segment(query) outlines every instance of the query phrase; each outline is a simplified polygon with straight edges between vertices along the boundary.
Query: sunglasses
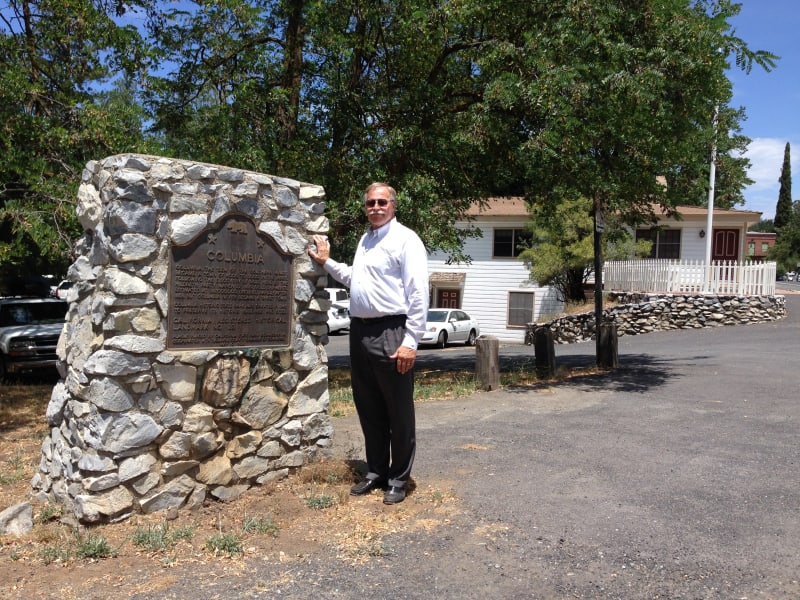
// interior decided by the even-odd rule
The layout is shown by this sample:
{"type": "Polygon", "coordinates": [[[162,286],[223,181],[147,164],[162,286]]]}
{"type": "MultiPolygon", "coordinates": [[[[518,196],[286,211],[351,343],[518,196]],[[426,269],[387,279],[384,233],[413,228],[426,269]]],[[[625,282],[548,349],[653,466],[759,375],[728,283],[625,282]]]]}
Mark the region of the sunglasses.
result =
{"type": "Polygon", "coordinates": [[[377,204],[379,207],[384,208],[389,204],[389,200],[385,199],[368,199],[365,204],[368,208],[372,208],[377,204]]]}

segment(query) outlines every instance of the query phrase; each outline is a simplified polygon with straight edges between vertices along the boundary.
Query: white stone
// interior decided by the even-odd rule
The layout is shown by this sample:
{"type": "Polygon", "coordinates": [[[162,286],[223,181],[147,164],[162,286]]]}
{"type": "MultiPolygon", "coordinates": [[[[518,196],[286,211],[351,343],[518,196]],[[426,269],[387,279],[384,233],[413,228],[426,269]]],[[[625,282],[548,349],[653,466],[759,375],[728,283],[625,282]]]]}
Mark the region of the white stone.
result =
{"type": "Polygon", "coordinates": [[[208,217],[204,214],[187,214],[174,219],[171,223],[171,240],[176,244],[186,244],[193,240],[208,224],[208,217]]]}
{"type": "Polygon", "coordinates": [[[109,250],[112,256],[119,262],[128,262],[139,261],[147,259],[154,255],[158,249],[158,245],[152,237],[146,235],[134,233],[125,233],[119,238],[111,242],[109,250]]]}
{"type": "Polygon", "coordinates": [[[32,505],[28,502],[24,502],[12,506],[0,512],[0,535],[8,535],[21,536],[30,532],[33,526],[32,515],[32,505]]]}
{"type": "Polygon", "coordinates": [[[202,433],[212,431],[214,427],[213,408],[203,403],[198,403],[191,406],[186,412],[182,427],[183,431],[195,433],[202,433]]]}
{"type": "Polygon", "coordinates": [[[194,401],[197,375],[197,368],[193,366],[184,364],[164,365],[154,365],[154,370],[157,379],[166,396],[170,399],[178,401],[194,401]]]}
{"type": "Polygon", "coordinates": [[[106,289],[117,295],[133,295],[146,294],[151,291],[150,286],[140,278],[114,267],[110,267],[105,270],[103,277],[103,284],[106,289]]]}
{"type": "Polygon", "coordinates": [[[84,366],[84,371],[90,374],[101,375],[110,375],[114,376],[127,375],[149,370],[150,368],[150,360],[145,357],[132,356],[126,353],[114,350],[99,350],[88,358],[84,366]]]}
{"type": "Polygon", "coordinates": [[[161,352],[166,348],[165,340],[148,336],[134,335],[118,335],[107,339],[105,343],[106,348],[130,352],[134,354],[144,354],[161,352]]]}

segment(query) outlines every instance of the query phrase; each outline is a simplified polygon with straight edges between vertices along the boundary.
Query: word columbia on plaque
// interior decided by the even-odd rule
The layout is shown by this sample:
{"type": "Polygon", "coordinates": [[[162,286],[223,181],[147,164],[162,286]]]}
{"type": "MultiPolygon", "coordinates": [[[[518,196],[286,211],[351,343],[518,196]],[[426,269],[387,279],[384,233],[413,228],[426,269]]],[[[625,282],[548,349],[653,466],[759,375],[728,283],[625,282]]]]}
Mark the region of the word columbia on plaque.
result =
{"type": "Polygon", "coordinates": [[[259,233],[248,218],[236,215],[223,218],[218,225],[206,228],[192,241],[184,245],[172,245],[171,252],[167,347],[173,349],[228,348],[255,346],[287,346],[290,342],[293,302],[292,257],[282,253],[269,237],[259,233]]]}

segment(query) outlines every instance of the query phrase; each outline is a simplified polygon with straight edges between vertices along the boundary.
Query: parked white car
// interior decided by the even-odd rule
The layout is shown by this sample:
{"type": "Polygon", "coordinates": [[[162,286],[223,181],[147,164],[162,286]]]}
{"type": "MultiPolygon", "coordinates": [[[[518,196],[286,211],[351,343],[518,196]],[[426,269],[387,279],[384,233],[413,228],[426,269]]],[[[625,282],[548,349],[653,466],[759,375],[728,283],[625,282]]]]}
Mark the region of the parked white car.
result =
{"type": "Polygon", "coordinates": [[[429,309],[427,317],[426,330],[420,341],[421,344],[433,344],[440,348],[444,348],[449,342],[463,342],[467,345],[474,345],[477,337],[481,334],[478,321],[461,310],[455,309],[429,309]]]}
{"type": "Polygon", "coordinates": [[[334,304],[338,304],[345,307],[349,309],[350,297],[349,290],[342,288],[325,288],[325,291],[328,292],[330,300],[334,304]]]}
{"type": "Polygon", "coordinates": [[[333,303],[328,312],[328,333],[335,333],[350,328],[350,315],[348,307],[345,306],[340,303],[333,303]]]}

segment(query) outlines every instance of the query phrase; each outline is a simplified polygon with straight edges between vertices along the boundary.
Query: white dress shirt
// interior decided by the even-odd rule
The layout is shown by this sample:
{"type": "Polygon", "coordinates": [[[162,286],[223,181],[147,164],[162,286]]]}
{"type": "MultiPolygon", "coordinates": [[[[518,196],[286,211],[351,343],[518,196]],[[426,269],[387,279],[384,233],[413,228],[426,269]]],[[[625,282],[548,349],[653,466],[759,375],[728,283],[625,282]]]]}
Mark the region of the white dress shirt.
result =
{"type": "Polygon", "coordinates": [[[378,229],[369,229],[362,237],[358,245],[352,267],[329,258],[324,265],[325,270],[336,279],[350,288],[350,313],[352,317],[371,318],[403,314],[407,315],[406,331],[402,345],[416,349],[425,328],[428,307],[429,291],[426,250],[422,242],[415,232],[393,219],[378,229]]]}

